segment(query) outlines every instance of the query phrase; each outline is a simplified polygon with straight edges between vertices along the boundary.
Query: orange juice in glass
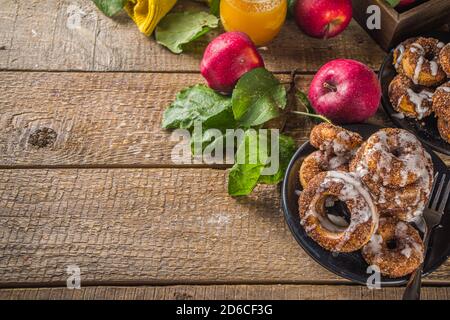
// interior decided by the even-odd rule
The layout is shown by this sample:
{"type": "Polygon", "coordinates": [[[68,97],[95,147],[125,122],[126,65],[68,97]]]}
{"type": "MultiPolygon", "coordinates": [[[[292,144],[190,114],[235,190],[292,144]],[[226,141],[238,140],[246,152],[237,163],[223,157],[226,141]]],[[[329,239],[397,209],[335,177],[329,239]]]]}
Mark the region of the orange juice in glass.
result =
{"type": "Polygon", "coordinates": [[[286,18],[287,10],[287,0],[221,0],[220,5],[220,10],[221,20],[224,26],[227,31],[240,31],[246,33],[253,41],[258,46],[264,45],[274,39],[279,32],[286,18]]]}

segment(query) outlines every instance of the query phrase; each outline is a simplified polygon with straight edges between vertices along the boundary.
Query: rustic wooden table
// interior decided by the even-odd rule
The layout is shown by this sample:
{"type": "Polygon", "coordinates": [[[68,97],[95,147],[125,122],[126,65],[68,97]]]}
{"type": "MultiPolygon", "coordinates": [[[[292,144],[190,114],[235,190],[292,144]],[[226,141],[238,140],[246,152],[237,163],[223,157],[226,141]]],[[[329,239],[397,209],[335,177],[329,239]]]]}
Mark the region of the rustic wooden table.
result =
{"type": "MultiPolygon", "coordinates": [[[[15,0],[0,0],[0,249],[0,299],[28,298],[189,299],[193,298],[244,299],[248,298],[327,299],[395,299],[401,296],[402,288],[374,290],[355,285],[327,271],[312,260],[297,244],[286,226],[280,206],[280,195],[278,186],[259,186],[249,198],[234,199],[227,195],[225,168],[213,168],[205,165],[177,166],[172,163],[170,134],[161,129],[162,112],[181,88],[201,82],[199,63],[207,38],[181,55],[174,55],[140,33],[128,17],[122,15],[113,20],[104,17],[89,0],[15,0]],[[66,289],[68,265],[78,265],[81,272],[81,290],[66,289]],[[80,25],[76,27],[70,19],[74,9],[79,11],[80,25]]],[[[354,21],[340,37],[325,42],[302,36],[292,21],[288,21],[279,37],[262,52],[268,68],[285,81],[291,81],[290,71],[296,70],[295,81],[300,88],[306,89],[315,71],[328,60],[341,57],[358,59],[378,71],[385,54],[354,21]]],[[[450,261],[425,279],[424,298],[450,299],[450,261]]],[[[288,119],[286,129],[300,145],[306,140],[311,126],[309,119],[288,119]]],[[[389,124],[381,110],[371,122],[389,124]]]]}

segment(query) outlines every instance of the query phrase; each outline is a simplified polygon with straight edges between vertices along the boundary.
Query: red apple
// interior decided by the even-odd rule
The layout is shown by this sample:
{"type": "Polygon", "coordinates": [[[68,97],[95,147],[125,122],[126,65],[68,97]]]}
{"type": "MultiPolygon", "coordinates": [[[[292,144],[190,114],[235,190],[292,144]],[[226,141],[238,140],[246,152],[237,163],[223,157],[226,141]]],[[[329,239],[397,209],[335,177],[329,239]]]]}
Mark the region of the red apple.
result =
{"type": "Polygon", "coordinates": [[[415,0],[401,0],[399,4],[396,6],[401,7],[407,6],[414,3],[415,2],[417,1],[415,0]]]}
{"type": "Polygon", "coordinates": [[[231,93],[235,85],[241,76],[252,69],[260,67],[264,67],[264,62],[251,39],[245,33],[239,32],[226,32],[213,40],[206,49],[201,64],[201,73],[207,81],[209,86],[214,90],[225,93],[231,93]]]}
{"type": "Polygon", "coordinates": [[[312,37],[321,38],[331,38],[341,33],[349,24],[352,18],[352,7],[351,0],[298,0],[294,10],[295,14],[295,19],[299,28],[312,37]]]}
{"type": "Polygon", "coordinates": [[[338,59],[329,62],[320,68],[313,80],[310,86],[308,96],[311,103],[316,112],[327,117],[334,122],[339,123],[352,123],[361,122],[366,120],[375,114],[379,105],[381,97],[381,87],[375,73],[368,67],[362,63],[354,60],[346,59],[338,59]]]}

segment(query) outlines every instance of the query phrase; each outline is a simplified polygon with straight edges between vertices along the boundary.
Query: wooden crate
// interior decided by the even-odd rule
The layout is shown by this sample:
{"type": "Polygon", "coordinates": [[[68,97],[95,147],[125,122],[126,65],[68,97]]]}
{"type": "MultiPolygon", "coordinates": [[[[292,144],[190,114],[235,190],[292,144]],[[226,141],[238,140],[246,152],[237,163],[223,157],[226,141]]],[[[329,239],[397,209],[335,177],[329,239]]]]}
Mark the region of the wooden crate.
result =
{"type": "Polygon", "coordinates": [[[432,31],[434,28],[446,23],[450,23],[450,0],[430,0],[422,3],[404,12],[399,12],[383,0],[352,0],[354,14],[354,18],[374,39],[384,50],[389,50],[401,41],[409,37],[432,31]],[[378,5],[381,10],[381,29],[368,30],[367,26],[367,20],[369,16],[366,9],[371,5],[378,5]]]}

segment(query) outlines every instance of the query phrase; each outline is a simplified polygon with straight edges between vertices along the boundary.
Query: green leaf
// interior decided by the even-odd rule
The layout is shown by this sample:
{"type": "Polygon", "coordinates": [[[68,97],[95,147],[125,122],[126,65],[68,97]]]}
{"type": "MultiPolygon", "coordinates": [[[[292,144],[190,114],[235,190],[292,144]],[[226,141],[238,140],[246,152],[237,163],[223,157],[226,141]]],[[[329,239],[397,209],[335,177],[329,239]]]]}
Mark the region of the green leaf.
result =
{"type": "Polygon", "coordinates": [[[241,126],[246,127],[258,126],[270,120],[279,116],[279,109],[284,109],[287,103],[286,94],[286,90],[282,84],[269,71],[264,68],[256,68],[243,75],[238,82],[232,94],[232,103],[234,116],[241,126]]]}
{"type": "Polygon", "coordinates": [[[209,0],[210,8],[210,12],[216,16],[219,16],[220,14],[220,0],[209,0]]]}
{"type": "Polygon", "coordinates": [[[386,0],[387,3],[393,7],[396,7],[400,2],[400,0],[386,0]]]}
{"type": "Polygon", "coordinates": [[[188,12],[179,12],[166,15],[157,26],[155,36],[158,43],[167,47],[171,51],[178,54],[183,51],[183,45],[184,45],[199,38],[212,29],[218,27],[219,19],[215,16],[202,11],[198,12],[188,12]]]}
{"type": "Polygon", "coordinates": [[[276,184],[282,181],[288,165],[292,157],[296,150],[296,146],[294,140],[290,137],[283,135],[279,135],[279,148],[280,164],[280,168],[275,175],[261,175],[258,181],[259,183],[268,184],[276,184]]]}
{"type": "Polygon", "coordinates": [[[205,148],[213,148],[221,141],[210,136],[208,129],[219,129],[224,136],[226,129],[233,129],[237,126],[231,108],[231,98],[220,95],[205,85],[196,85],[179,92],[174,102],[164,111],[162,126],[166,129],[186,129],[191,131],[191,150],[194,155],[201,155],[205,148]],[[194,130],[194,126],[195,122],[200,122],[203,130],[194,130]]]}
{"type": "Polygon", "coordinates": [[[279,183],[283,179],[287,166],[295,151],[295,144],[292,138],[282,135],[278,136],[279,146],[277,152],[273,155],[279,159],[279,166],[277,170],[274,174],[268,175],[263,174],[265,169],[271,166],[269,160],[272,154],[270,138],[260,135],[254,130],[247,130],[243,140],[236,153],[236,162],[230,171],[228,183],[228,193],[233,196],[242,196],[249,195],[258,183],[271,184],[279,183]],[[240,157],[246,161],[240,162],[240,157]]]}
{"type": "Polygon", "coordinates": [[[230,171],[228,177],[228,193],[233,196],[242,196],[250,194],[257,184],[265,164],[261,160],[263,159],[258,159],[258,148],[253,147],[258,141],[257,133],[253,130],[249,131],[246,131],[244,138],[237,151],[236,155],[236,162],[230,171]],[[239,164],[237,160],[242,153],[245,158],[245,163],[239,164]],[[250,159],[254,159],[255,156],[257,160],[254,164],[250,159]]]}
{"type": "Polygon", "coordinates": [[[164,112],[162,124],[163,128],[168,129],[174,129],[178,128],[191,130],[194,126],[194,122],[199,121],[201,122],[204,130],[211,128],[234,128],[235,122],[232,111],[230,98],[221,95],[204,85],[196,85],[183,90],[177,94],[176,99],[164,112]]]}
{"type": "Polygon", "coordinates": [[[297,1],[298,0],[288,0],[288,14],[290,17],[294,17],[295,15],[294,11],[295,9],[295,5],[297,1]]]}
{"type": "Polygon", "coordinates": [[[127,2],[127,0],[92,0],[95,4],[106,16],[110,17],[116,14],[123,9],[123,8],[127,2]]]}
{"type": "Polygon", "coordinates": [[[200,133],[194,132],[191,137],[191,150],[193,155],[201,155],[209,150],[218,150],[222,148],[224,156],[228,151],[232,156],[231,158],[227,158],[227,163],[232,163],[235,150],[236,150],[236,140],[239,139],[235,136],[236,128],[225,128],[221,129],[217,128],[221,133],[220,137],[213,135],[209,129],[205,130],[200,133]],[[227,148],[227,142],[231,143],[232,139],[234,140],[233,147],[227,148]],[[232,129],[231,131],[227,131],[227,129],[232,129]]]}
{"type": "Polygon", "coordinates": [[[216,138],[210,135],[208,130],[203,130],[203,131],[197,134],[196,131],[191,137],[191,150],[193,155],[202,155],[205,148],[209,146],[210,148],[214,149],[216,145],[220,142],[221,138],[223,143],[224,136],[223,131],[221,136],[216,138]],[[197,147],[199,146],[200,148],[197,147]]]}

